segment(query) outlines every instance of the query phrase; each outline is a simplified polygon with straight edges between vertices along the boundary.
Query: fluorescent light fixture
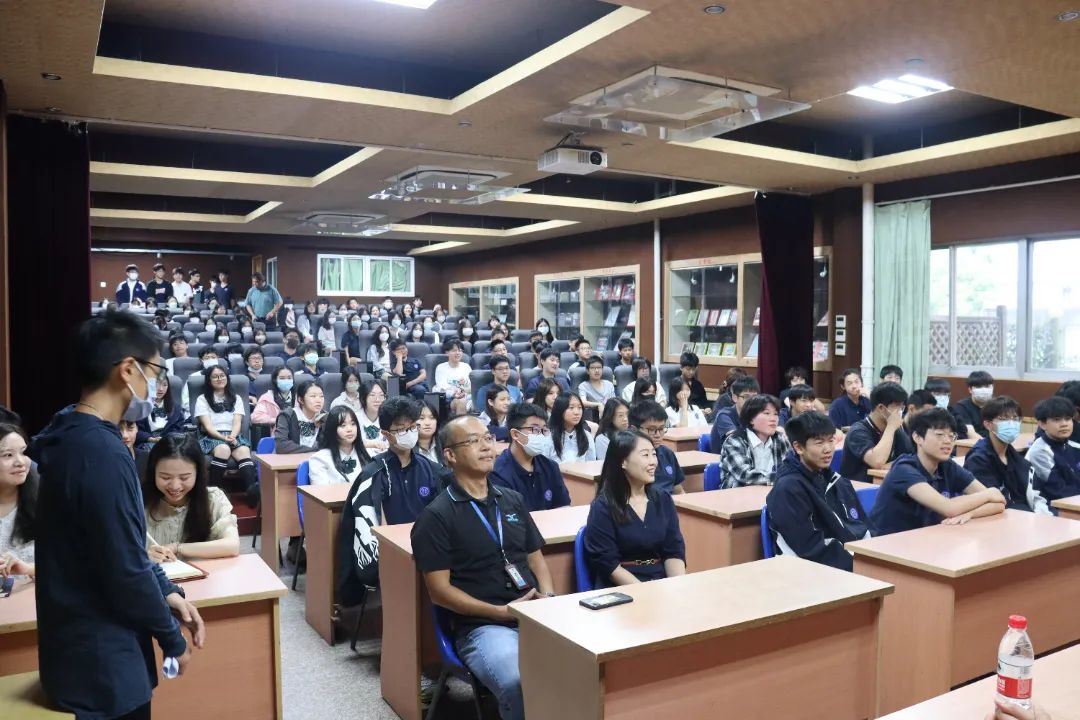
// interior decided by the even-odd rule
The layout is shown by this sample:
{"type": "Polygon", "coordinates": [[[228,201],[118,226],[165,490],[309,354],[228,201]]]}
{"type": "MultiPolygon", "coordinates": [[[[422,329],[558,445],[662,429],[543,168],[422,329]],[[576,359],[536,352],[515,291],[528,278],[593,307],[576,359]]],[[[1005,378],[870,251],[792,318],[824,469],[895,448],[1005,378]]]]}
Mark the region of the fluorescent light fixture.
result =
{"type": "Polygon", "coordinates": [[[464,246],[471,244],[469,242],[457,241],[444,241],[446,242],[435,243],[410,250],[407,254],[412,256],[452,249],[464,246]]]}
{"type": "Polygon", "coordinates": [[[917,98],[924,97],[953,89],[945,83],[913,74],[905,74],[896,79],[886,78],[870,86],[858,86],[846,94],[890,104],[896,104],[917,98]]]}
{"type": "Polygon", "coordinates": [[[401,175],[384,188],[368,197],[373,200],[391,200],[405,202],[445,203],[451,205],[479,205],[527,192],[529,188],[495,186],[488,183],[497,180],[497,174],[446,169],[418,167],[411,172],[401,175]]]}
{"type": "Polygon", "coordinates": [[[438,0],[376,0],[374,1],[390,4],[419,9],[428,9],[438,0]]]}

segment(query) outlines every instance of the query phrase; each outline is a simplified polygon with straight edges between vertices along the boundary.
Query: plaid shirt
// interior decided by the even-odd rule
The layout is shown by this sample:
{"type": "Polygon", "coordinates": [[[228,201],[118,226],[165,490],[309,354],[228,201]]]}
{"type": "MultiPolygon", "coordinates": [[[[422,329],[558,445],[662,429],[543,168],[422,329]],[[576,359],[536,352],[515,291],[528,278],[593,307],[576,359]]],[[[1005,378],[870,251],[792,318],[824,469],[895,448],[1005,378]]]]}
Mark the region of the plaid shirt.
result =
{"type": "Polygon", "coordinates": [[[786,455],[792,448],[784,433],[778,432],[773,435],[772,442],[773,467],[769,472],[755,467],[753,448],[745,428],[739,428],[728,436],[721,451],[721,466],[724,489],[748,485],[771,485],[786,455]]]}

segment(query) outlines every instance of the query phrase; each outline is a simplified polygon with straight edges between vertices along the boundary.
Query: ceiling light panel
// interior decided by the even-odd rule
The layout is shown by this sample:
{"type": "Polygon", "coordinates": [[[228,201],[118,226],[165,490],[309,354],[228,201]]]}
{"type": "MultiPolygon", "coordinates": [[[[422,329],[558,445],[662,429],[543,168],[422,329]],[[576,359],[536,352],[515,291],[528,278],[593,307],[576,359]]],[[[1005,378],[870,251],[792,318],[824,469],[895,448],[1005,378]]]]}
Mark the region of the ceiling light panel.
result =
{"type": "Polygon", "coordinates": [[[352,237],[368,237],[382,234],[390,230],[390,224],[375,222],[381,218],[378,216],[341,213],[315,213],[301,218],[301,227],[310,230],[319,235],[328,235],[352,237]]]}
{"type": "Polygon", "coordinates": [[[418,9],[428,9],[438,0],[374,0],[374,1],[383,3],[418,9]]]}
{"type": "Polygon", "coordinates": [[[388,185],[378,192],[370,195],[369,199],[456,205],[480,205],[528,192],[527,188],[498,186],[490,184],[505,173],[488,173],[440,168],[429,168],[419,167],[390,180],[388,185]]]}
{"type": "Polygon", "coordinates": [[[858,86],[846,94],[890,104],[898,104],[910,100],[940,93],[954,88],[940,81],[913,74],[906,74],[896,78],[886,78],[875,83],[871,86],[858,86]]]}

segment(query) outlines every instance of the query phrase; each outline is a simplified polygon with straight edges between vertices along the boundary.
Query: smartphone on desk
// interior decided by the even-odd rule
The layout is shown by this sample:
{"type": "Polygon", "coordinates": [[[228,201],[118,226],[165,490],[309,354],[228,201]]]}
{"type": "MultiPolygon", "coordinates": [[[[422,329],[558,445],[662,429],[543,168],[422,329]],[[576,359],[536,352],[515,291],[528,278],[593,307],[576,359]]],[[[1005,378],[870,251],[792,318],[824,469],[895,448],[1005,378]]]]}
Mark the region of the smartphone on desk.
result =
{"type": "Polygon", "coordinates": [[[0,580],[0,598],[5,598],[11,595],[15,581],[15,577],[9,576],[0,580]]]}
{"type": "Polygon", "coordinates": [[[613,592],[582,599],[578,603],[591,610],[597,610],[633,602],[633,597],[619,592],[613,592]]]}

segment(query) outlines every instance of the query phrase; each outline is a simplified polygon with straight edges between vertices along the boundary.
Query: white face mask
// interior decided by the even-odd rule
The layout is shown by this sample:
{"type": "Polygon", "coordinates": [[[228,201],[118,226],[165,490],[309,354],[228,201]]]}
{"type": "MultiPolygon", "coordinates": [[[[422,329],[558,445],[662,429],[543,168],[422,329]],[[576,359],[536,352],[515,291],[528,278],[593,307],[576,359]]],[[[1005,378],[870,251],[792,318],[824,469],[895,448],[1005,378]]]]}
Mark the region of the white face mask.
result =
{"type": "Polygon", "coordinates": [[[423,326],[425,330],[429,330],[432,326],[433,324],[431,320],[426,320],[423,322],[423,326]]]}
{"type": "Polygon", "coordinates": [[[207,358],[207,359],[202,360],[202,365],[205,369],[209,369],[214,367],[218,365],[218,359],[211,359],[207,358]]]}
{"type": "Polygon", "coordinates": [[[462,329],[462,335],[465,337],[470,337],[473,333],[473,328],[469,327],[466,327],[462,329]]]}
{"type": "Polygon", "coordinates": [[[395,318],[391,321],[391,325],[396,328],[401,326],[401,321],[399,318],[395,318]]]}
{"type": "Polygon", "coordinates": [[[540,325],[537,329],[539,333],[547,334],[549,331],[549,326],[545,325],[540,325]]]}
{"type": "Polygon", "coordinates": [[[420,328],[416,328],[413,332],[413,337],[419,339],[423,337],[423,330],[420,328]]]}
{"type": "Polygon", "coordinates": [[[993,397],[994,391],[993,385],[985,387],[974,388],[972,394],[974,399],[980,402],[984,402],[988,401],[993,397]]]}
{"type": "Polygon", "coordinates": [[[136,272],[128,272],[127,275],[128,279],[132,281],[136,281],[138,278],[138,273],[136,272]]]}
{"type": "Polygon", "coordinates": [[[405,450],[412,450],[417,444],[419,435],[417,429],[412,429],[403,434],[394,435],[397,446],[405,450]]]}
{"type": "Polygon", "coordinates": [[[385,342],[389,339],[389,335],[387,332],[383,332],[379,334],[379,337],[380,341],[385,342]]]}
{"type": "Polygon", "coordinates": [[[392,301],[386,300],[388,301],[384,301],[383,306],[385,308],[388,310],[392,309],[393,305],[392,301]]]}
{"type": "Polygon", "coordinates": [[[553,451],[553,441],[549,434],[529,434],[527,442],[523,444],[519,442],[523,447],[525,452],[531,457],[535,457],[541,455],[550,455],[553,451]]]}
{"type": "Polygon", "coordinates": [[[353,394],[357,394],[359,387],[359,383],[355,382],[350,382],[346,384],[346,389],[348,393],[353,394]]]}
{"type": "Polygon", "coordinates": [[[950,403],[950,395],[944,394],[939,394],[934,396],[936,404],[939,408],[947,409],[950,403]]]}

